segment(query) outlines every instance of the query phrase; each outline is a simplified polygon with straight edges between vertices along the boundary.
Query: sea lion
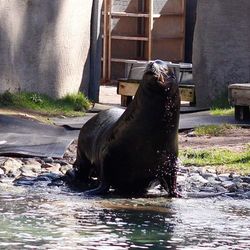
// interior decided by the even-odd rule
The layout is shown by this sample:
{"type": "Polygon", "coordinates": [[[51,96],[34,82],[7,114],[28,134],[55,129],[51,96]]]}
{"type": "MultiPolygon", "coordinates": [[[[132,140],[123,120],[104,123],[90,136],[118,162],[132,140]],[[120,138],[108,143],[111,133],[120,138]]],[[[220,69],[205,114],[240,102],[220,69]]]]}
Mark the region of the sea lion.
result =
{"type": "Polygon", "coordinates": [[[87,183],[91,182],[92,177],[97,177],[98,183],[98,187],[84,193],[91,195],[105,194],[111,187],[122,194],[138,194],[144,192],[152,181],[158,179],[163,187],[168,191],[169,196],[174,197],[178,196],[176,189],[176,180],[178,149],[178,132],[180,101],[179,89],[174,74],[163,61],[157,60],[147,64],[143,77],[143,79],[133,100],[125,111],[119,108],[115,108],[101,112],[88,121],[80,130],[78,141],[77,157],[74,166],[76,178],[81,181],[87,183]]]}

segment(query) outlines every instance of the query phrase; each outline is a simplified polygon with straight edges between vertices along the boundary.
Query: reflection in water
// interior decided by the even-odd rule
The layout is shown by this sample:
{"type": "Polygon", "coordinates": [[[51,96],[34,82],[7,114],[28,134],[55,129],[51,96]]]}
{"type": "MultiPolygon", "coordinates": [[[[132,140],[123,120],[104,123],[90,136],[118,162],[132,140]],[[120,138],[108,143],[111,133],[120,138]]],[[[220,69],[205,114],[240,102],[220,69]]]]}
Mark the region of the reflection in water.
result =
{"type": "Polygon", "coordinates": [[[248,200],[221,199],[217,198],[211,199],[178,199],[168,200],[164,198],[132,199],[109,198],[87,199],[83,197],[78,193],[73,193],[60,188],[30,187],[26,188],[16,187],[5,189],[0,185],[0,249],[116,249],[206,249],[250,249],[249,230],[250,232],[249,211],[250,205],[248,200]]]}

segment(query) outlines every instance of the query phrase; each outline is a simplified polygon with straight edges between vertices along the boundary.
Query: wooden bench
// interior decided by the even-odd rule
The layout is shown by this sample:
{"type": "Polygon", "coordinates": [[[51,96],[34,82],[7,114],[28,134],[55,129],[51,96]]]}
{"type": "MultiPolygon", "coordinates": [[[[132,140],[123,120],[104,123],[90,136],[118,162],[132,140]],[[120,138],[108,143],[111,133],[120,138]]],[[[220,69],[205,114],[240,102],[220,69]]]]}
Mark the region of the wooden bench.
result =
{"type": "Polygon", "coordinates": [[[230,84],[228,87],[228,89],[229,103],[235,107],[235,119],[239,121],[243,121],[250,120],[250,83],[236,83],[234,84],[230,84]]]}
{"type": "MultiPolygon", "coordinates": [[[[139,62],[129,60],[125,65],[125,70],[127,73],[127,78],[119,79],[118,81],[117,92],[121,97],[121,106],[127,106],[131,102],[138,88],[141,81],[143,74],[147,62],[139,62]]],[[[170,62],[166,62],[169,67],[173,68],[178,80],[181,98],[181,101],[186,103],[188,102],[190,106],[194,106],[196,98],[195,95],[195,85],[190,84],[190,80],[185,82],[184,77],[186,73],[192,74],[192,64],[188,63],[180,63],[178,64],[170,62]]]]}
{"type": "MultiPolygon", "coordinates": [[[[127,107],[132,100],[134,95],[135,95],[140,83],[136,82],[130,82],[125,80],[121,80],[121,78],[118,83],[117,92],[120,96],[121,94],[121,105],[127,107]]],[[[179,87],[181,99],[182,102],[187,102],[191,105],[189,106],[194,106],[195,104],[195,85],[191,85],[179,84],[179,87]]]]}

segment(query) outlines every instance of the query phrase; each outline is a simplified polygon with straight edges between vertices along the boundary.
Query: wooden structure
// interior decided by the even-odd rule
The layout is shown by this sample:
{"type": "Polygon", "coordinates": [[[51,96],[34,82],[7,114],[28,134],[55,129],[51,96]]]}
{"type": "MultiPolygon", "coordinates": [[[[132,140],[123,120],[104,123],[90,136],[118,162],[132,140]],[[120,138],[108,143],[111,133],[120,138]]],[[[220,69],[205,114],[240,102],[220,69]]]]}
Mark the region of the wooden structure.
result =
{"type": "Polygon", "coordinates": [[[104,0],[103,5],[103,40],[102,77],[104,81],[108,82],[114,79],[118,79],[125,76],[125,63],[130,60],[145,61],[158,59],[175,62],[184,62],[185,34],[185,0],[104,0]]]}
{"type": "MultiPolygon", "coordinates": [[[[123,78],[118,80],[117,89],[117,93],[122,96],[121,97],[121,105],[124,106],[128,106],[128,105],[132,100],[133,96],[135,96],[137,90],[142,79],[142,75],[146,66],[147,62],[142,63],[130,62],[131,63],[126,63],[127,67],[125,68],[130,68],[129,72],[128,73],[127,78],[123,78]],[[130,72],[137,72],[135,71],[139,71],[139,73],[134,75],[130,72]],[[139,70],[135,70],[139,68],[139,70]]],[[[178,75],[177,80],[179,84],[180,94],[182,103],[187,103],[191,106],[195,105],[196,100],[195,93],[195,86],[192,84],[183,82],[183,75],[188,72],[188,73],[192,73],[192,64],[184,64],[186,63],[179,64],[169,63],[169,67],[171,66],[176,74],[178,70],[178,75]]]]}
{"type": "MultiPolygon", "coordinates": [[[[121,106],[128,106],[136,92],[139,86],[139,83],[123,81],[119,81],[117,91],[118,94],[121,95],[121,106]]],[[[179,89],[180,91],[181,101],[184,102],[188,102],[191,106],[195,104],[195,86],[193,85],[180,85],[179,89]]]]}
{"type": "Polygon", "coordinates": [[[250,83],[236,83],[234,84],[230,84],[228,88],[229,94],[229,100],[230,104],[234,105],[235,109],[235,119],[240,121],[249,120],[250,120],[250,83]]]}

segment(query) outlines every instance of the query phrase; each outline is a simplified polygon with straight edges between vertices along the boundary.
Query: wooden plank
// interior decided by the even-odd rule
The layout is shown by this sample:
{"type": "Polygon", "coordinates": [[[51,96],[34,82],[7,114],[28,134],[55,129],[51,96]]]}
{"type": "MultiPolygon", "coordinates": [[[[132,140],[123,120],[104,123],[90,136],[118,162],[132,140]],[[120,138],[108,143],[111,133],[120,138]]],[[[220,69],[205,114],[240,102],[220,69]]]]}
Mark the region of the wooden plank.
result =
{"type": "Polygon", "coordinates": [[[235,84],[231,84],[227,87],[230,89],[248,89],[246,90],[250,89],[250,83],[233,83],[235,84]]]}
{"type": "Polygon", "coordinates": [[[162,37],[164,36],[160,37],[154,37],[153,40],[159,40],[174,39],[178,39],[176,40],[184,39],[184,36],[182,35],[180,36],[166,36],[162,37]]]}
{"type": "Polygon", "coordinates": [[[134,96],[139,86],[139,84],[137,83],[123,82],[119,82],[118,85],[118,94],[125,96],[134,96]]]}
{"type": "Polygon", "coordinates": [[[153,14],[153,18],[155,19],[160,18],[166,16],[181,16],[185,14],[182,12],[167,12],[165,13],[153,14]]]}
{"type": "Polygon", "coordinates": [[[192,85],[188,86],[190,85],[182,86],[180,84],[179,88],[181,97],[181,101],[187,101],[185,102],[195,103],[195,87],[192,85]]]}
{"type": "Polygon", "coordinates": [[[250,83],[247,83],[243,84],[233,84],[229,85],[228,89],[229,91],[229,101],[232,105],[239,106],[250,106],[250,83]]]}
{"type": "Polygon", "coordinates": [[[145,13],[135,13],[119,12],[112,12],[111,15],[113,17],[137,17],[135,18],[139,17],[143,17],[148,18],[149,16],[149,14],[145,13]]]}
{"type": "Polygon", "coordinates": [[[231,102],[233,105],[246,106],[250,106],[250,87],[248,90],[244,89],[232,89],[231,92],[231,102]]]}
{"type": "Polygon", "coordinates": [[[143,60],[135,60],[131,59],[117,58],[111,58],[111,61],[114,62],[118,62],[118,63],[120,62],[129,64],[138,63],[146,63],[149,61],[143,60]]]}
{"type": "Polygon", "coordinates": [[[140,41],[148,41],[149,39],[148,37],[132,36],[124,36],[112,35],[111,38],[114,39],[121,40],[125,40],[140,41]]]}
{"type": "MultiPolygon", "coordinates": [[[[118,84],[118,88],[117,93],[123,96],[134,96],[139,86],[139,83],[126,82],[120,81],[118,84]]],[[[193,85],[180,85],[179,88],[181,97],[181,101],[189,102],[191,103],[195,103],[195,86],[193,85]]]]}

